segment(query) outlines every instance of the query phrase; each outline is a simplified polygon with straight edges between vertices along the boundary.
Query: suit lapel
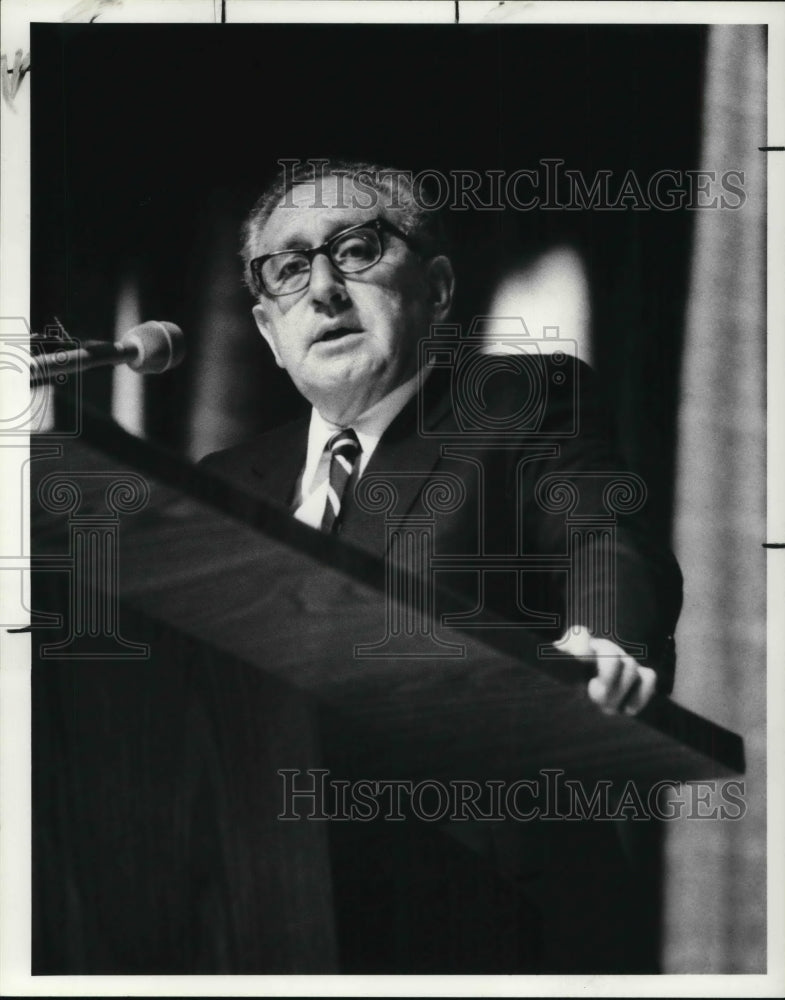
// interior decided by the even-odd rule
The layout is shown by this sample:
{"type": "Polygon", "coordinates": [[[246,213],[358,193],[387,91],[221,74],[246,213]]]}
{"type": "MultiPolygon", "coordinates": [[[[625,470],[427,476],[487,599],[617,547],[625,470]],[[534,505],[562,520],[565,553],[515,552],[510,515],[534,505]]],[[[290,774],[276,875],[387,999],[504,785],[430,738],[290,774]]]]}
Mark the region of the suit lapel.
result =
{"type": "Polygon", "coordinates": [[[307,446],[309,418],[305,417],[286,426],[267,436],[262,447],[258,449],[251,462],[252,471],[258,479],[260,487],[267,497],[277,503],[288,507],[292,503],[296,486],[305,461],[307,446]]]}
{"type": "MultiPolygon", "coordinates": [[[[440,429],[447,429],[453,423],[449,379],[441,370],[432,373],[423,392],[417,394],[404,408],[381,438],[362,477],[373,475],[390,475],[398,495],[394,511],[395,520],[403,520],[414,504],[441,458],[441,436],[432,433],[440,429]]],[[[385,514],[371,513],[360,508],[354,499],[350,497],[345,503],[341,536],[346,541],[364,548],[379,556],[385,556],[386,546],[385,514]]]]}

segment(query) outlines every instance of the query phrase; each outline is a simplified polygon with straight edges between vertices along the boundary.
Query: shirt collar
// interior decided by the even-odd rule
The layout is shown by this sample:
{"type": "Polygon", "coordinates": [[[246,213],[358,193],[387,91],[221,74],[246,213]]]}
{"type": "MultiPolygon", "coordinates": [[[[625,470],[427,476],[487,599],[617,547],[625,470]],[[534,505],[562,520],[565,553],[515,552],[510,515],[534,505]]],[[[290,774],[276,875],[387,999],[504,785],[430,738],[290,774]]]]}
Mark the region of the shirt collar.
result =
{"type": "MultiPolygon", "coordinates": [[[[352,422],[350,426],[356,433],[362,449],[360,460],[360,470],[363,471],[384,432],[409,401],[416,393],[420,385],[421,373],[417,373],[371,407],[352,422]]],[[[313,482],[327,442],[334,433],[345,428],[325,419],[316,408],[313,408],[309,427],[307,456],[302,478],[303,489],[307,490],[313,482]]],[[[428,375],[427,369],[422,375],[428,375]]]]}

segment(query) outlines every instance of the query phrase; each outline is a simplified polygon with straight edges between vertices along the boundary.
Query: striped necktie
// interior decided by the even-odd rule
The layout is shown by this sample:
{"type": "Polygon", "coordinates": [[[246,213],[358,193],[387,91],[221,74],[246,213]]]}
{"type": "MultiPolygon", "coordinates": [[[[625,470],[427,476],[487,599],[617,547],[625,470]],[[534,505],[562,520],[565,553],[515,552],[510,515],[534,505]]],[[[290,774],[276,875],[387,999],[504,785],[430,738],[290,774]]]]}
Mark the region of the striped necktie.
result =
{"type": "Polygon", "coordinates": [[[338,432],[329,439],[324,449],[331,452],[327,497],[321,527],[322,531],[333,532],[339,516],[344,495],[361,450],[359,441],[354,431],[350,428],[338,432]]]}

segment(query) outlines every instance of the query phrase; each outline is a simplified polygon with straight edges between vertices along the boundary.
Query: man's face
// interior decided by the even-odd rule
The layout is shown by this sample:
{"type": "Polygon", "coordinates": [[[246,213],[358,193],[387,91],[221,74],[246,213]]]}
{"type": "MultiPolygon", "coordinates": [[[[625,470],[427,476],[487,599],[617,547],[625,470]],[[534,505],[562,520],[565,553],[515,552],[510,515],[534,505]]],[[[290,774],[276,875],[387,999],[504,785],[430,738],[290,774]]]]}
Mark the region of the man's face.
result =
{"type": "MultiPolygon", "coordinates": [[[[452,272],[446,257],[424,262],[400,237],[385,232],[382,237],[385,249],[381,260],[365,271],[347,275],[340,273],[325,253],[313,257],[309,284],[299,292],[274,298],[263,295],[253,311],[258,326],[273,351],[278,364],[287,370],[300,392],[329,420],[346,425],[414,374],[418,364],[418,341],[428,335],[430,324],[446,317],[452,294],[452,272]]],[[[305,184],[292,188],[286,203],[277,205],[259,235],[254,250],[255,257],[283,249],[317,247],[346,228],[382,217],[401,227],[401,213],[380,204],[371,208],[340,207],[337,178],[325,177],[318,200],[313,185],[305,184]],[[313,207],[316,200],[329,207],[313,207]]],[[[351,206],[354,194],[367,203],[367,188],[359,192],[352,182],[343,182],[340,206],[351,206]]]]}

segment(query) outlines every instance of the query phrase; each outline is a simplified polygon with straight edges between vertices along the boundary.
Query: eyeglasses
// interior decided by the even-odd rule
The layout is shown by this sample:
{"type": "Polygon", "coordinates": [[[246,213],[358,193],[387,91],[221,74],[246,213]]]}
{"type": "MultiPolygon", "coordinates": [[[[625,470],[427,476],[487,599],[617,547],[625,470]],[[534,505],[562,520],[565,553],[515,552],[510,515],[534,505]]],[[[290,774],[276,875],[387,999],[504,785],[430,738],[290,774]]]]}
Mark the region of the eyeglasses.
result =
{"type": "Polygon", "coordinates": [[[382,240],[382,232],[393,233],[413,249],[418,249],[418,242],[385,219],[379,219],[353,226],[336,234],[320,246],[308,249],[281,250],[255,258],[249,264],[254,283],[254,290],[258,295],[263,291],[274,297],[289,295],[302,290],[309,284],[313,259],[317,254],[324,253],[341,274],[355,274],[366,270],[380,261],[386,249],[382,240]]]}

